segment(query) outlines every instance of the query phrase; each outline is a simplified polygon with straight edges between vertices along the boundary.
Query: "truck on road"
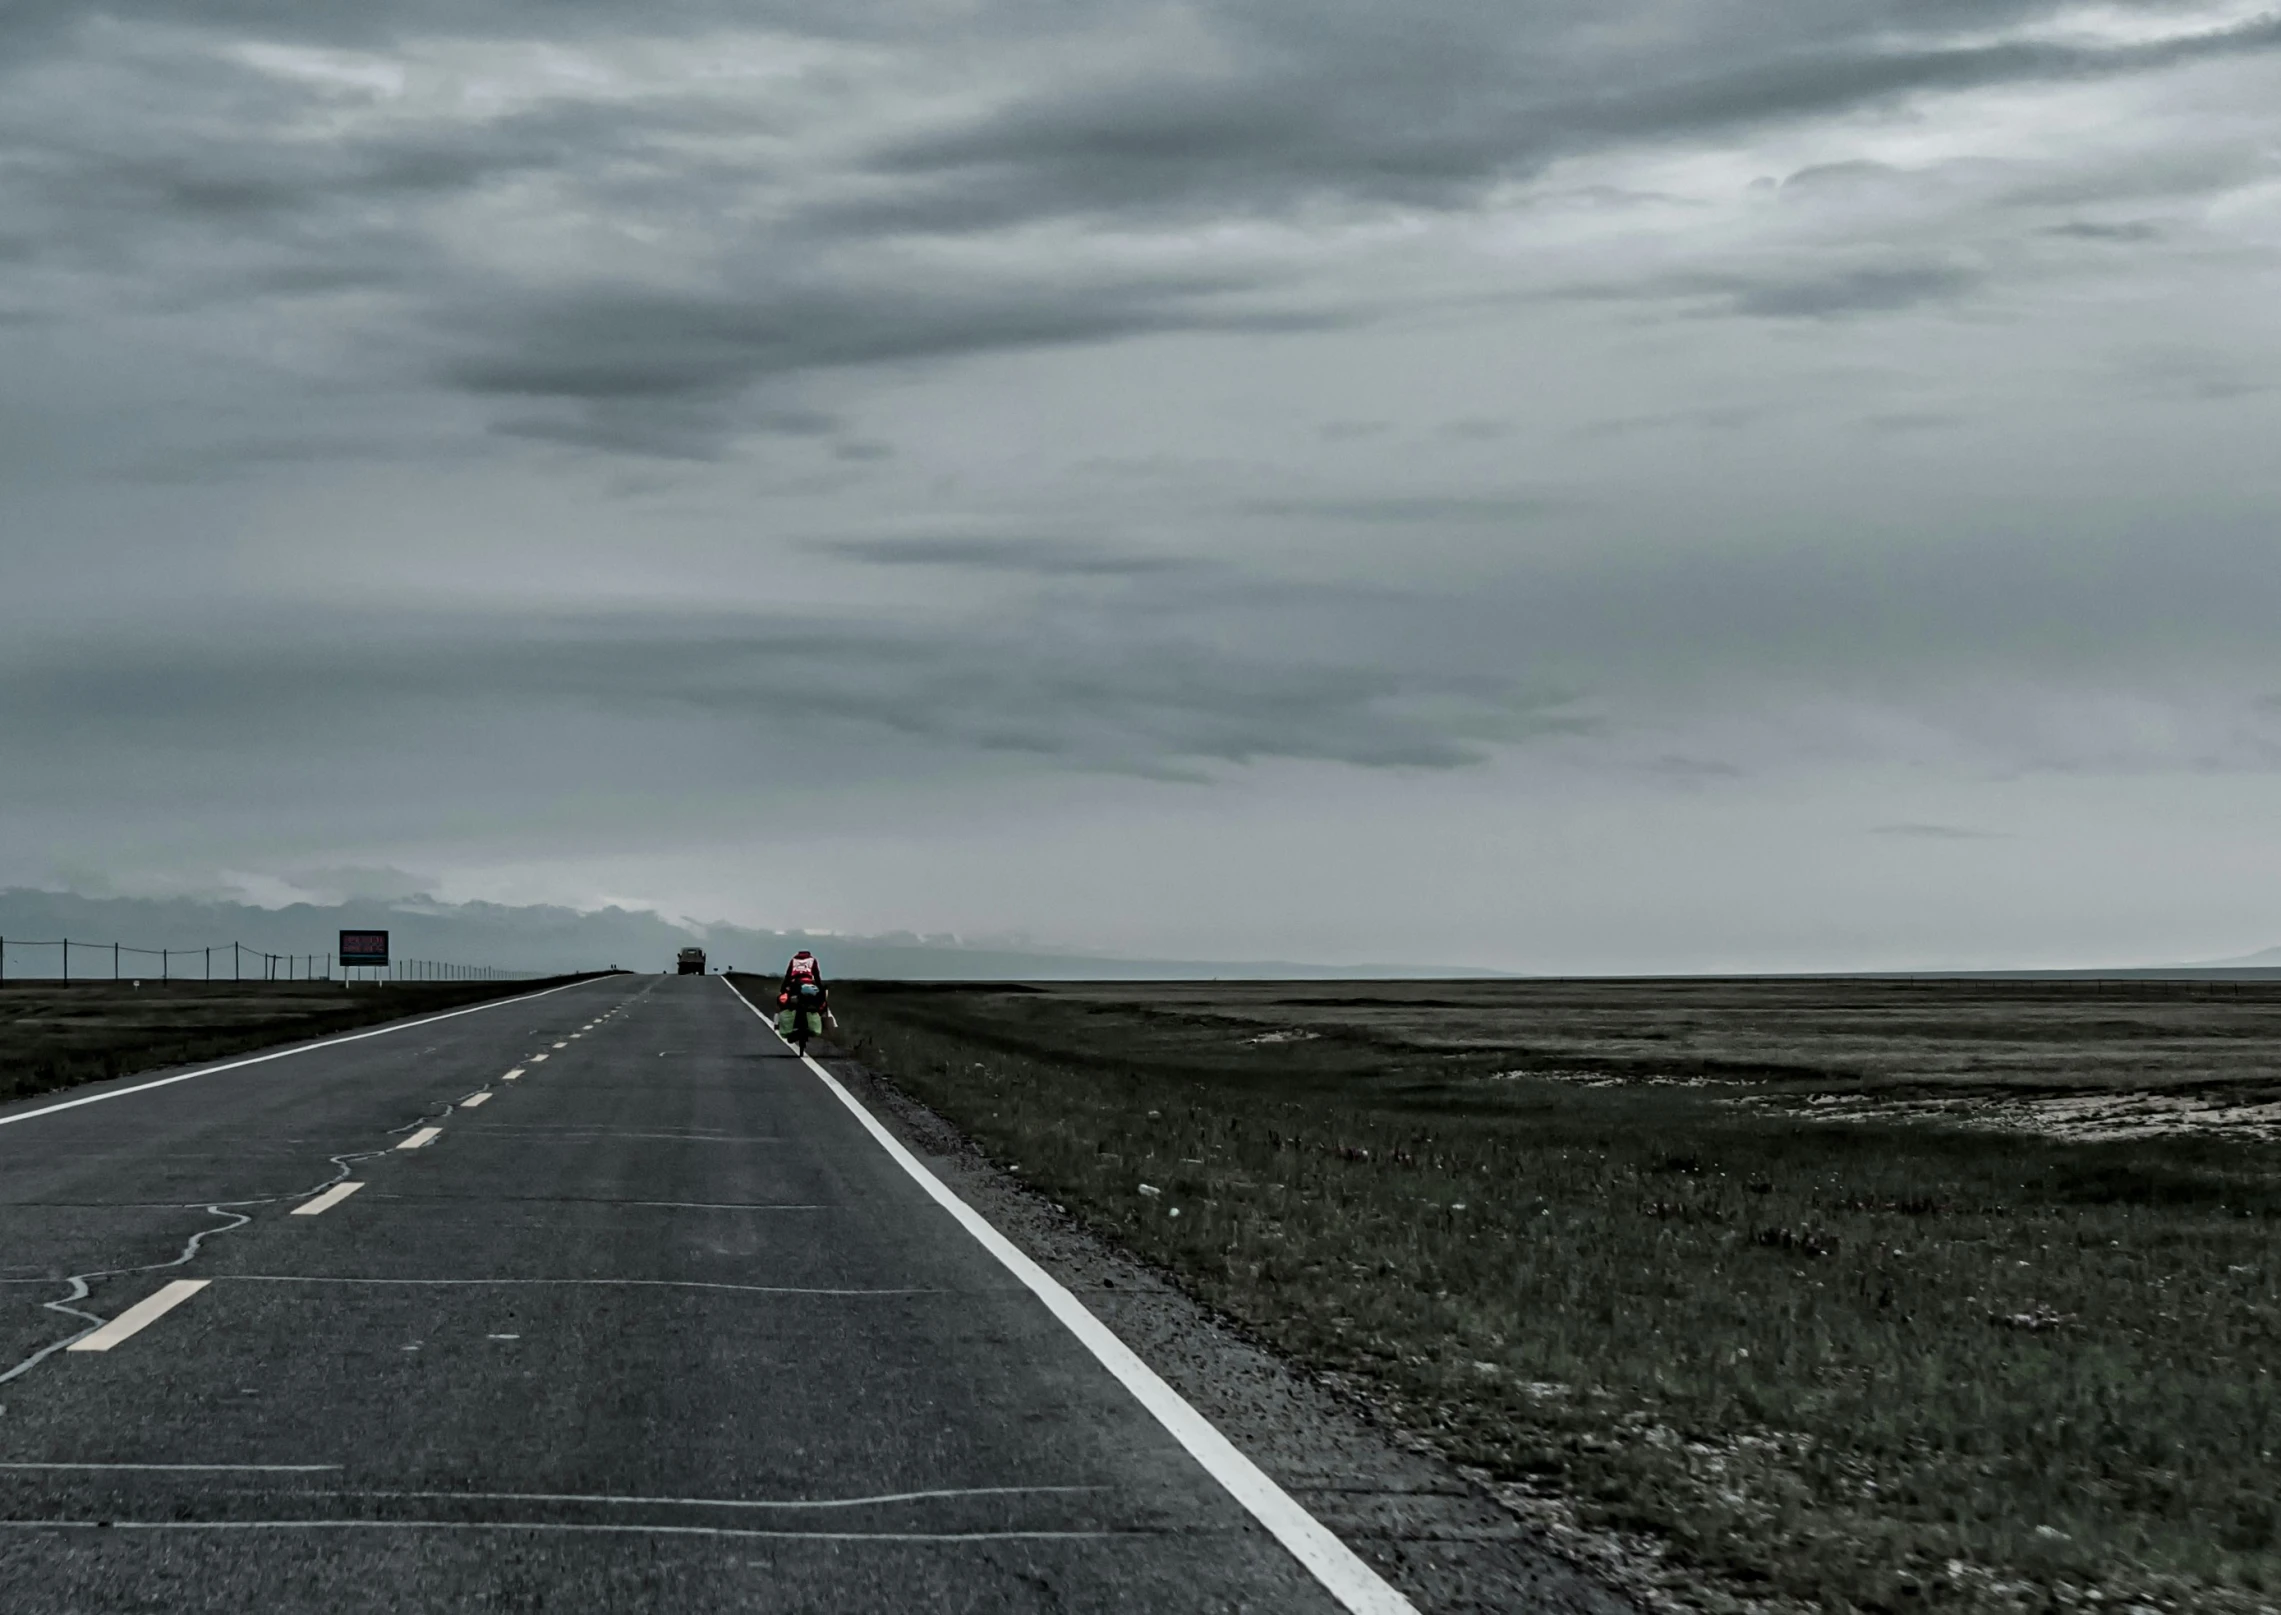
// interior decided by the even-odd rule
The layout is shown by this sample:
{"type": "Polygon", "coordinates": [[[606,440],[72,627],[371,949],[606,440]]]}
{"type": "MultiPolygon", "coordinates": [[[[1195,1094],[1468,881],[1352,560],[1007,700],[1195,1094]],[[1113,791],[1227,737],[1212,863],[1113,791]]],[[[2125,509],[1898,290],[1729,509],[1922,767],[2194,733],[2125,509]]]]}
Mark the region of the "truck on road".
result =
{"type": "Polygon", "coordinates": [[[680,949],[677,958],[677,974],[705,974],[707,967],[706,955],[703,949],[695,947],[680,949]]]}

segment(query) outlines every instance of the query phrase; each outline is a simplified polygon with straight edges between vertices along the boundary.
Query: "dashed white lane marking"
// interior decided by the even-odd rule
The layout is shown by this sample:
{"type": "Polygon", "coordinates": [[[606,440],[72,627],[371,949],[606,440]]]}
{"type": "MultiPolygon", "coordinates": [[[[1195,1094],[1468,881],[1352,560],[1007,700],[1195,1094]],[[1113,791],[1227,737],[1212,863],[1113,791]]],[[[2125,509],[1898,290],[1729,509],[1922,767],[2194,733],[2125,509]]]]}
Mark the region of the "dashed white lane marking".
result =
{"type": "Polygon", "coordinates": [[[566,1041],[558,1041],[551,1045],[554,1050],[561,1050],[567,1046],[566,1041]]]}
{"type": "Polygon", "coordinates": [[[89,1095],[7,1115],[0,1115],[0,1128],[40,1117],[282,1058],[377,1037],[568,990],[586,983],[572,982],[529,994],[483,1003],[422,1018],[295,1046],[101,1093],[89,1095]]]}
{"type": "Polygon", "coordinates": [[[524,1073],[523,1067],[510,1070],[504,1074],[502,1081],[511,1081],[518,1080],[524,1073]]]}
{"type": "Polygon", "coordinates": [[[480,1091],[467,1097],[460,1103],[460,1108],[465,1109],[476,1108],[488,1102],[492,1096],[489,1091],[480,1091]]]}
{"type": "Polygon", "coordinates": [[[354,1194],[364,1186],[361,1181],[345,1181],[335,1185],[293,1209],[290,1215],[299,1216],[312,1216],[319,1215],[354,1194]]]}
{"type": "MultiPolygon", "coordinates": [[[[901,1168],[1044,1305],[1242,1507],[1263,1525],[1352,1615],[1418,1615],[1412,1603],[1294,1500],[1057,1281],[940,1181],[811,1055],[799,1057],[901,1168]]],[[[773,1034],[773,1022],[724,977],[722,982],[773,1034]]]]}
{"type": "Polygon", "coordinates": [[[58,1462],[0,1462],[0,1471],[25,1471],[197,1473],[275,1473],[290,1474],[339,1472],[345,1466],[337,1464],[308,1464],[302,1465],[268,1464],[154,1463],[58,1462]]]}
{"type": "Polygon", "coordinates": [[[547,1060],[549,1057],[548,1053],[540,1052],[529,1057],[530,1063],[538,1063],[547,1060]]]}
{"type": "Polygon", "coordinates": [[[174,1280],[97,1330],[65,1347],[68,1352],[105,1352],[133,1336],[207,1286],[210,1280],[174,1280]]]}
{"type": "Polygon", "coordinates": [[[425,1147],[441,1134],[442,1128],[432,1126],[419,1129],[399,1142],[396,1150],[413,1150],[425,1147]]]}

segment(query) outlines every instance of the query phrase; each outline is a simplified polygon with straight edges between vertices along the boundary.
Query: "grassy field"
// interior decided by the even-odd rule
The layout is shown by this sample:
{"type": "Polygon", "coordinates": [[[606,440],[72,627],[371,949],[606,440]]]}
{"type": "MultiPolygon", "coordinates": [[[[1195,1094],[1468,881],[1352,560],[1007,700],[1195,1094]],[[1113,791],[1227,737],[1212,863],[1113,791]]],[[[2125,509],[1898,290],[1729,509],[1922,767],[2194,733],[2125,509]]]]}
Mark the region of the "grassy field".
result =
{"type": "Polygon", "coordinates": [[[165,1065],[196,1062],[406,1016],[525,992],[540,984],[529,982],[401,983],[347,990],[339,982],[62,982],[35,980],[0,984],[0,1102],[165,1065]]]}
{"type": "Polygon", "coordinates": [[[1990,1105],[2150,1090],[2251,1113],[2280,1094],[2281,989],[2061,984],[1709,982],[838,988],[838,1008],[860,1058],[963,1126],[992,1155],[1291,1356],[1335,1375],[1453,1455],[1596,1530],[1650,1541],[1688,1601],[1709,1609],[2266,1611],[2281,1606],[2281,1160],[2252,1134],[2204,1129],[2099,1142],[1899,1120],[1925,1095],[1990,1105]],[[1843,1102],[1846,1125],[1816,1119],[1820,1102],[1843,1102]]]}

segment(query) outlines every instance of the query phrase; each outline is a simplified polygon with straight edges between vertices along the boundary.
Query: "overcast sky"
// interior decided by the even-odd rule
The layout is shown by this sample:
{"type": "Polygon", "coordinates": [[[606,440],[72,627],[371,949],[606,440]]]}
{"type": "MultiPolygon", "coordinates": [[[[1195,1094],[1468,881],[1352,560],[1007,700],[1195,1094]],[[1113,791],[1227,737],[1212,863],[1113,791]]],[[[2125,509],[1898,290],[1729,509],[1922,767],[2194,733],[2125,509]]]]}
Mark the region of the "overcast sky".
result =
{"type": "Polygon", "coordinates": [[[2281,12],[2259,3],[1294,0],[870,0],[622,5],[527,0],[22,0],[0,9],[0,881],[99,891],[616,902],[762,926],[948,932],[1168,956],[1399,960],[1577,970],[2113,963],[2220,957],[2281,941],[2281,12]]]}

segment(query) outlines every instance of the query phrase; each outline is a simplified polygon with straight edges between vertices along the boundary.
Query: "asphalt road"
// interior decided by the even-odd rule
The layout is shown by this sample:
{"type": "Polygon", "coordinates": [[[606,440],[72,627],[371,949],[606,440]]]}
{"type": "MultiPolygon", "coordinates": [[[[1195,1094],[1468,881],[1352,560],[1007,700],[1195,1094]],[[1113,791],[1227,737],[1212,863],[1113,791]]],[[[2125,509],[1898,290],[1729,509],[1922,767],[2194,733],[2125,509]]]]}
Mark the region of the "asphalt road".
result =
{"type": "Polygon", "coordinates": [[[847,1109],[715,978],[617,977],[16,1122],[8,1119],[137,1079],[0,1108],[0,1375],[0,1471],[0,1586],[7,1611],[222,1610],[1337,1610],[1340,1606],[1014,1276],[915,1183],[847,1109]],[[55,1348],[182,1280],[205,1285],[106,1352],[55,1348]],[[311,1216],[293,1212],[336,1180],[363,1185],[311,1216]]]}

